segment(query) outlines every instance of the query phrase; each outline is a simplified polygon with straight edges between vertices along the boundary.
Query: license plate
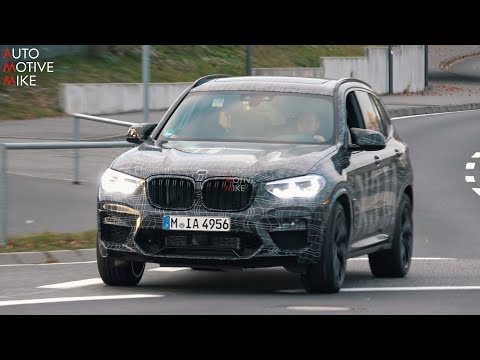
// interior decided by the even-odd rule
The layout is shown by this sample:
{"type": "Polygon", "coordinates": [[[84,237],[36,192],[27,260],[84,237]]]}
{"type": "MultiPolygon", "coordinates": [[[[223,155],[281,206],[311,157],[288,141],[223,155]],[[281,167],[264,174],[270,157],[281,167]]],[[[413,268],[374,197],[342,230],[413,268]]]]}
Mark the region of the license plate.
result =
{"type": "Polygon", "coordinates": [[[226,217],[207,217],[185,216],[164,216],[163,221],[163,230],[201,231],[230,231],[230,218],[226,217]]]}

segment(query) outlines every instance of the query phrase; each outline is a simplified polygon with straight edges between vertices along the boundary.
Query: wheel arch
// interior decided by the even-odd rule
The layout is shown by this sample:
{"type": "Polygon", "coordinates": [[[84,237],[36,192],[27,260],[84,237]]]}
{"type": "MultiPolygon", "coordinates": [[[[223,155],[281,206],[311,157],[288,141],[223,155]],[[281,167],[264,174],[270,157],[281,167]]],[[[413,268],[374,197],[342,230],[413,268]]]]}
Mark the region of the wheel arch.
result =
{"type": "Polygon", "coordinates": [[[331,200],[330,209],[330,213],[333,208],[334,204],[337,202],[341,204],[344,209],[346,217],[347,223],[348,237],[350,242],[350,237],[352,232],[353,220],[353,208],[350,197],[347,190],[345,188],[341,188],[336,190],[331,200]]]}
{"type": "Polygon", "coordinates": [[[403,193],[405,193],[410,199],[410,201],[413,208],[414,201],[413,194],[413,186],[410,184],[408,184],[404,189],[403,193]]]}

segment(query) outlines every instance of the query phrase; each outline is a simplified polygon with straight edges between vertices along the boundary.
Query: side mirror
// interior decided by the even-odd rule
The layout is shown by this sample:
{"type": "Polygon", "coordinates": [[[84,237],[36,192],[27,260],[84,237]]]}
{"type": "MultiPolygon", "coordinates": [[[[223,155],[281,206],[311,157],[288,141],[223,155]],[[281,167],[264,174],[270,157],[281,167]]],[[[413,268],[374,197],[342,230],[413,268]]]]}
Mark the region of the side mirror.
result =
{"type": "Polygon", "coordinates": [[[351,150],[364,150],[368,151],[379,150],[386,148],[386,140],[384,135],[377,131],[367,129],[355,128],[351,128],[350,130],[352,141],[353,146],[351,146],[351,150]]]}
{"type": "Polygon", "coordinates": [[[127,133],[126,140],[127,142],[139,144],[146,140],[152,132],[157,125],[158,124],[150,123],[139,123],[141,124],[137,124],[130,127],[127,133]]]}

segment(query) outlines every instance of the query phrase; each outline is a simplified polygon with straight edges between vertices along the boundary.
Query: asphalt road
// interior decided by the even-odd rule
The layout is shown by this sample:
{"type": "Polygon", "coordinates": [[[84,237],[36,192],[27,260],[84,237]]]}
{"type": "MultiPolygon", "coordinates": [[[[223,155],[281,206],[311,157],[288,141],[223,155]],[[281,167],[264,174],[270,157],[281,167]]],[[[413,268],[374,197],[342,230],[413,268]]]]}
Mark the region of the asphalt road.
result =
{"type": "Polygon", "coordinates": [[[349,260],[349,269],[344,289],[339,294],[325,295],[308,294],[302,288],[298,277],[281,268],[260,269],[220,272],[194,271],[190,269],[166,268],[173,271],[157,271],[160,267],[150,264],[139,286],[132,288],[107,287],[99,280],[95,263],[6,266],[0,268],[0,314],[133,314],[137,315],[170,314],[329,314],[341,315],[350,314],[362,315],[395,314],[480,314],[479,260],[414,260],[409,276],[404,279],[376,279],[371,276],[366,259],[349,260]]]}
{"type": "Polygon", "coordinates": [[[480,79],[480,56],[476,56],[456,63],[451,66],[447,71],[451,73],[465,78],[465,81],[469,80],[478,84],[478,80],[480,79]]]}
{"type": "MultiPolygon", "coordinates": [[[[415,176],[414,209],[415,233],[414,258],[411,271],[405,279],[376,279],[370,273],[367,261],[361,259],[349,260],[346,284],[340,293],[335,295],[312,295],[304,292],[298,276],[279,268],[223,272],[199,272],[188,269],[169,269],[174,271],[150,271],[159,267],[151,263],[139,286],[134,288],[114,288],[103,285],[99,278],[95,263],[6,266],[0,266],[0,314],[337,314],[480,314],[480,250],[478,214],[480,210],[480,197],[472,189],[477,184],[465,182],[465,175],[474,176],[480,167],[466,171],[466,163],[477,161],[471,158],[480,148],[478,140],[480,111],[463,112],[411,117],[394,120],[395,127],[410,146],[415,176]]],[[[21,228],[23,219],[37,216],[35,224],[49,224],[52,230],[63,229],[94,228],[95,184],[75,186],[66,181],[11,175],[11,226],[21,228]]]]}

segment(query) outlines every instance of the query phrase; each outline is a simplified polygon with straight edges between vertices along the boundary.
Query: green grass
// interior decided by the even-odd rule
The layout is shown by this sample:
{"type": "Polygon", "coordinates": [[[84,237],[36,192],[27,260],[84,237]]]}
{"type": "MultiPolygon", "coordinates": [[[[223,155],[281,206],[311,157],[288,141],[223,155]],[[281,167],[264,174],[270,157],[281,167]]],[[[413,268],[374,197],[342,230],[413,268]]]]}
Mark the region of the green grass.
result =
{"type": "MultiPolygon", "coordinates": [[[[0,85],[0,120],[61,116],[62,112],[59,103],[59,91],[61,83],[142,82],[141,46],[115,46],[100,55],[84,55],[60,56],[54,59],[53,73],[37,73],[36,87],[12,87],[0,85]]],[[[245,46],[237,45],[218,45],[214,46],[194,45],[160,45],[151,47],[151,82],[172,82],[193,81],[199,77],[213,73],[222,73],[234,75],[246,75],[246,61],[245,46]]],[[[363,56],[365,46],[355,45],[254,45],[253,50],[252,67],[318,67],[321,56],[363,56]]]]}
{"type": "Polygon", "coordinates": [[[91,248],[95,248],[97,232],[96,230],[92,230],[78,233],[53,233],[47,232],[22,236],[10,237],[8,239],[8,243],[6,247],[0,247],[0,253],[16,252],[35,251],[68,250],[91,248]]]}

